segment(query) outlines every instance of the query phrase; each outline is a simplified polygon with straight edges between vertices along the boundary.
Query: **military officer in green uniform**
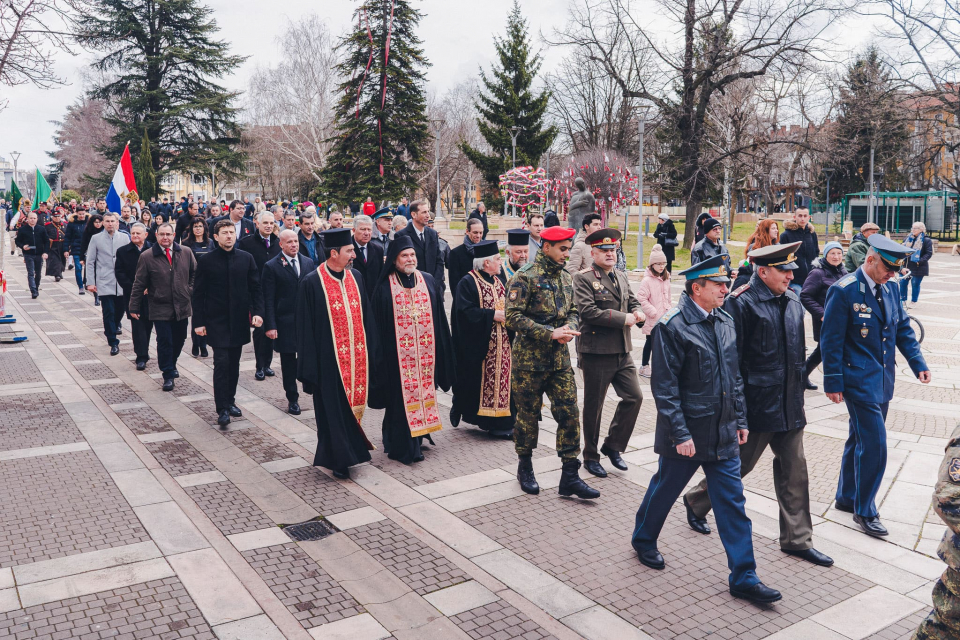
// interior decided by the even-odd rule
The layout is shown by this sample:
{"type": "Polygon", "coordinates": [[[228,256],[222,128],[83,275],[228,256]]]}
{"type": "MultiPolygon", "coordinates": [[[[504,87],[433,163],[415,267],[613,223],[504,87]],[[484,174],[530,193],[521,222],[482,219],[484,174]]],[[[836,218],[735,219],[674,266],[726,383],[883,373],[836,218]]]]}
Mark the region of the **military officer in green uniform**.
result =
{"type": "Polygon", "coordinates": [[[552,415],[557,423],[557,453],[563,461],[559,492],[562,496],[576,495],[581,498],[598,498],[600,493],[587,485],[579,476],[580,430],[577,388],[570,357],[568,343],[578,335],[579,317],[574,300],[572,276],[563,269],[572,245],[573,230],[561,227],[552,227],[541,233],[542,245],[533,262],[520,268],[510,281],[505,311],[507,329],[517,333],[512,348],[512,396],[517,412],[514,434],[515,447],[519,458],[517,479],[526,493],[537,494],[539,489],[532,466],[532,453],[537,445],[543,393],[550,399],[552,415]]]}
{"type": "Polygon", "coordinates": [[[937,553],[948,566],[933,587],[933,608],[912,637],[916,640],[954,640],[960,636],[960,425],[954,431],[946,448],[946,452],[940,467],[938,479],[933,496],[934,510],[947,526],[937,553]]]}

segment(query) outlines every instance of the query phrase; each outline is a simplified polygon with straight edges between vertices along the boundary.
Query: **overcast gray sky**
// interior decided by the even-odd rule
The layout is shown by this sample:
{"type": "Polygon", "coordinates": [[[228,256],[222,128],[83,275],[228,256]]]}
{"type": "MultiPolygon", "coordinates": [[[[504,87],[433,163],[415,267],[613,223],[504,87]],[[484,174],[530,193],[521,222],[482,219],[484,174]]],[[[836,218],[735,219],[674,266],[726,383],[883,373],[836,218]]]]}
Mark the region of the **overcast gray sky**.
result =
{"type": "MultiPolygon", "coordinates": [[[[426,55],[433,65],[428,71],[429,90],[442,91],[477,73],[479,66],[489,67],[494,54],[492,35],[502,33],[512,0],[412,0],[426,14],[418,27],[426,55]]],[[[355,2],[348,0],[321,0],[317,3],[301,0],[208,0],[221,29],[221,37],[232,42],[232,52],[249,56],[248,61],[226,83],[230,88],[245,89],[250,75],[257,65],[268,65],[280,58],[275,40],[288,19],[294,20],[307,13],[316,12],[326,20],[336,35],[350,26],[355,2]]],[[[10,104],[0,115],[0,155],[9,158],[9,151],[21,151],[19,166],[29,168],[36,164],[42,169],[50,162],[45,152],[54,150],[52,135],[56,127],[49,121],[61,119],[66,109],[82,91],[79,74],[92,57],[80,51],[78,56],[59,55],[57,71],[71,80],[71,84],[54,90],[41,90],[31,87],[4,88],[4,96],[10,104]]],[[[538,41],[540,31],[548,33],[565,23],[568,0],[521,0],[522,9],[529,22],[531,34],[538,41]]],[[[546,62],[543,69],[550,69],[561,56],[563,52],[545,50],[546,62]]]]}

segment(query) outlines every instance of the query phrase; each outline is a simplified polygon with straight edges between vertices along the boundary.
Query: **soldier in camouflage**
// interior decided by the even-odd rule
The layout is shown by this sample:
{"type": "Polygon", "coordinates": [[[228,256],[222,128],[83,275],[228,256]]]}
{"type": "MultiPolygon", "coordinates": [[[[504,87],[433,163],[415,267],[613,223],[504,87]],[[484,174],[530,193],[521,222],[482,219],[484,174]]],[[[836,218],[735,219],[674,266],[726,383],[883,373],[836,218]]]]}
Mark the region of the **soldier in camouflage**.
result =
{"type": "Polygon", "coordinates": [[[519,461],[517,477],[523,491],[532,494],[540,493],[532,466],[532,452],[537,445],[543,393],[550,399],[552,414],[557,423],[557,451],[563,462],[559,491],[562,496],[576,495],[581,498],[598,498],[600,493],[587,485],[579,476],[580,430],[576,383],[571,363],[568,344],[578,334],[579,318],[573,295],[572,276],[563,269],[569,256],[574,230],[553,226],[542,233],[543,244],[534,261],[518,270],[510,281],[505,311],[507,328],[517,334],[512,349],[512,398],[517,410],[514,438],[519,461]]]}
{"type": "Polygon", "coordinates": [[[948,566],[933,587],[933,608],[912,637],[916,640],[953,640],[960,637],[960,425],[955,430],[946,448],[946,452],[940,467],[939,474],[933,497],[934,510],[948,527],[938,549],[938,554],[948,566]]]}

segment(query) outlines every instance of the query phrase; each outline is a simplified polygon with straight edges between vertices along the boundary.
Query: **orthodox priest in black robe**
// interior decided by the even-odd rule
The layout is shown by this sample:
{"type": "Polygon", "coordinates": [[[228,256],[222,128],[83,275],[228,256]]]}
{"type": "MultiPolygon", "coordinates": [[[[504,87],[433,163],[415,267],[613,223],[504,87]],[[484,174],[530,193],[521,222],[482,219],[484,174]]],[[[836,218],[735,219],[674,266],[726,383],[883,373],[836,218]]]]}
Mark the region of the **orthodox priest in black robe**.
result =
{"type": "Polygon", "coordinates": [[[382,428],[384,448],[390,458],[408,464],[423,460],[421,444],[424,437],[430,439],[430,433],[442,429],[435,389],[449,390],[455,370],[453,348],[440,293],[432,275],[417,270],[417,263],[411,237],[399,235],[390,243],[384,267],[373,295],[372,305],[381,353],[371,384],[370,407],[385,410],[382,428]]]}
{"type": "Polygon", "coordinates": [[[349,229],[330,229],[320,234],[328,259],[299,283],[296,311],[297,345],[297,378],[302,383],[304,392],[313,395],[318,442],[314,465],[331,469],[338,478],[349,478],[348,467],[372,460],[369,451],[374,448],[360,426],[378,352],[378,336],[362,278],[358,271],[346,267],[354,257],[354,247],[349,229]]]}
{"type": "Polygon", "coordinates": [[[489,240],[474,244],[474,267],[454,286],[455,302],[454,343],[456,347],[457,374],[453,387],[453,406],[450,413],[451,421],[455,427],[462,420],[498,436],[509,437],[513,431],[515,414],[511,409],[511,337],[505,326],[504,310],[506,290],[502,278],[502,266],[497,241],[489,240]]]}

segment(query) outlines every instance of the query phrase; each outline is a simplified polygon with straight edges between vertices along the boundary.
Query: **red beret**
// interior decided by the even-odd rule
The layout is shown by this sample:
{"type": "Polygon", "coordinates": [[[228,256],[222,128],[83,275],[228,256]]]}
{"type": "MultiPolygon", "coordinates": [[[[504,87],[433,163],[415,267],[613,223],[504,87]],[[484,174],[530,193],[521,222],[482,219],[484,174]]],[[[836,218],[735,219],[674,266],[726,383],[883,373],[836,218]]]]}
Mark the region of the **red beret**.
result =
{"type": "Polygon", "coordinates": [[[576,235],[576,231],[574,229],[557,226],[544,229],[541,233],[541,238],[546,241],[553,242],[557,242],[570,239],[576,235]]]}

